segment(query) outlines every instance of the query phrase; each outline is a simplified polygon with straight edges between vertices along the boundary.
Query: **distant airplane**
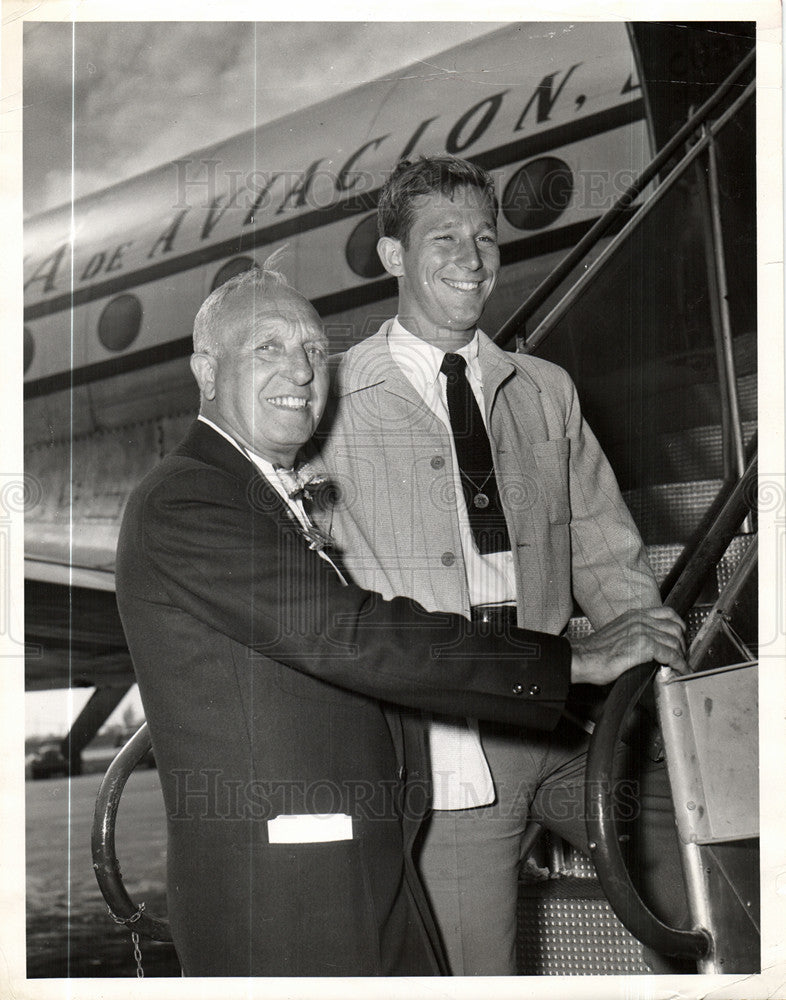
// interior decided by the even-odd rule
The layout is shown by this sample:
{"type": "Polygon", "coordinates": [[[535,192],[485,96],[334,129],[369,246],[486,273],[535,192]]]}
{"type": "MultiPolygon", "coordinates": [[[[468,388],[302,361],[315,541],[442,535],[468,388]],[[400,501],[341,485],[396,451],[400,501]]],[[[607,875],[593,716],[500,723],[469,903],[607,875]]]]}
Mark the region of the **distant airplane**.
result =
{"type": "MultiPolygon", "coordinates": [[[[395,280],[385,275],[376,255],[375,204],[385,176],[400,158],[447,151],[473,160],[493,172],[500,196],[501,279],[483,322],[491,334],[651,159],[665,132],[664,107],[653,109],[664,83],[656,69],[657,59],[685,55],[685,80],[695,82],[701,71],[689,56],[697,34],[650,23],[515,23],[324,102],[196,152],[85,198],[30,218],[25,225],[25,461],[33,495],[25,521],[27,689],[86,685],[96,689],[71,732],[67,747],[73,762],[134,681],[114,599],[115,544],[125,502],[133,486],[181,437],[198,408],[198,395],[188,366],[193,318],[206,295],[229,277],[263,260],[284,243],[291,249],[286,275],[317,306],[336,351],[372,333],[395,309],[395,280]]],[[[678,104],[684,112],[690,89],[684,81],[678,104]]]]}

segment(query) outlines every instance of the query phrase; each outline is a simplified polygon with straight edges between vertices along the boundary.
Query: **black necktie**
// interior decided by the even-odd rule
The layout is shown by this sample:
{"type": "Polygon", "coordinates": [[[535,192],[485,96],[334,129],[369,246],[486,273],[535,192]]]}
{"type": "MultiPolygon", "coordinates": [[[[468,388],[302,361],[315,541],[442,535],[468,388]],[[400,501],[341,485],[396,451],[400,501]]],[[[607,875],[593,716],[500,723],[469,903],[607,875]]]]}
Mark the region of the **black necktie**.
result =
{"type": "Polygon", "coordinates": [[[473,391],[466,377],[466,361],[462,356],[449,353],[444,356],[440,370],[447,378],[447,402],[456,450],[462,487],[471,529],[479,552],[483,554],[509,550],[511,546],[497,486],[490,443],[473,391]]]}

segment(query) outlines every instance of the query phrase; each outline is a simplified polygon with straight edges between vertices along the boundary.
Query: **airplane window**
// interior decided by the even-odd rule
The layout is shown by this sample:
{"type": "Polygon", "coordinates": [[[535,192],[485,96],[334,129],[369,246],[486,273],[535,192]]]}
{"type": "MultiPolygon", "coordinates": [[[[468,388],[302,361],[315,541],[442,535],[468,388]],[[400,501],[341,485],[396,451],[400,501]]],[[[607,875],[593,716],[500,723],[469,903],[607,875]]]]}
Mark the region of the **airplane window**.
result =
{"type": "Polygon", "coordinates": [[[211,292],[222,285],[228,280],[236,275],[244,272],[256,266],[255,262],[252,258],[245,256],[241,256],[232,259],[226,262],[218,271],[213,281],[211,288],[211,292]]]}
{"type": "Polygon", "coordinates": [[[128,347],[136,338],[140,328],[142,316],[142,305],[136,296],[129,294],[123,294],[113,299],[105,306],[98,323],[98,337],[104,347],[112,351],[120,351],[128,347]]]}
{"type": "Polygon", "coordinates": [[[548,156],[536,159],[520,168],[508,181],[502,198],[502,210],[507,221],[518,229],[529,230],[542,229],[556,220],[568,206],[573,193],[573,176],[568,164],[555,157],[548,156]]]}
{"type": "Polygon", "coordinates": [[[35,352],[35,344],[33,336],[29,329],[25,325],[23,332],[23,371],[27,372],[33,360],[35,352]]]}
{"type": "Polygon", "coordinates": [[[376,245],[378,240],[377,223],[376,213],[367,217],[357,225],[348,239],[345,252],[347,261],[351,269],[358,275],[365,278],[371,278],[378,277],[384,273],[384,269],[376,251],[376,245]]]}

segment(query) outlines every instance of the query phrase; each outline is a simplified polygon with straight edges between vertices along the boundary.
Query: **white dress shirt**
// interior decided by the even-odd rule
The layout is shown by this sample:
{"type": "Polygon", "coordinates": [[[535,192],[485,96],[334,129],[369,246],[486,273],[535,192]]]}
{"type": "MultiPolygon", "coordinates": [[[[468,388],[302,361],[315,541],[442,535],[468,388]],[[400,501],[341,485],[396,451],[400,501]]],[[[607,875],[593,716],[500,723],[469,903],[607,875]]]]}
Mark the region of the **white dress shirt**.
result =
{"type": "MultiPolygon", "coordinates": [[[[459,532],[471,604],[514,604],[516,597],[515,572],[511,551],[482,554],[478,551],[471,530],[463,492],[447,402],[447,379],[440,369],[445,352],[407,331],[395,318],[388,333],[388,345],[392,358],[432,412],[444,423],[449,432],[459,532]]],[[[431,719],[429,734],[435,809],[453,810],[489,804],[494,801],[493,781],[482,748],[476,720],[467,719],[467,726],[451,720],[431,719]]],[[[468,344],[454,352],[464,357],[467,363],[467,377],[485,424],[487,420],[483,395],[483,377],[478,357],[478,331],[468,344]]]]}
{"type": "MultiPolygon", "coordinates": [[[[511,551],[480,554],[473,538],[465,502],[450,421],[446,395],[447,379],[440,369],[445,352],[407,331],[396,318],[388,334],[388,344],[392,357],[426,404],[444,424],[450,433],[452,464],[460,536],[471,605],[514,603],[516,598],[515,575],[511,551]]],[[[472,340],[454,353],[463,356],[467,363],[467,379],[474,394],[485,426],[486,422],[482,377],[478,355],[477,331],[472,340]]]]}

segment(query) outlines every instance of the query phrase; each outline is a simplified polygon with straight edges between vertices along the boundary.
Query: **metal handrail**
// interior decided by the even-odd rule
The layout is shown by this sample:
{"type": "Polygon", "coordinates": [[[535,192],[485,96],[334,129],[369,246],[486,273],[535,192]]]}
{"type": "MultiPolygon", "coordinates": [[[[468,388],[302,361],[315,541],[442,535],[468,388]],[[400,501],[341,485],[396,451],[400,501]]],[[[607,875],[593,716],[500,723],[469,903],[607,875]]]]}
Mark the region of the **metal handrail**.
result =
{"type": "MultiPolygon", "coordinates": [[[[660,588],[661,598],[665,599],[671,592],[675,585],[682,575],[688,563],[716,520],[728,502],[734,490],[738,488],[739,478],[730,479],[722,483],[714,499],[706,510],[689,541],[669,571],[660,588]]],[[[754,461],[757,453],[758,436],[755,432],[747,446],[746,461],[754,461]]]]}
{"type": "Polygon", "coordinates": [[[110,765],[102,781],[96,803],[91,838],[93,865],[99,887],[107,903],[110,914],[116,922],[125,924],[129,929],[154,940],[172,942],[172,936],[168,922],[147,912],[144,903],[134,904],[124,886],[115,847],[115,825],[121,794],[131,773],[152,746],[148,726],[145,722],[119,752],[110,765]]]}
{"type": "Polygon", "coordinates": [[[504,323],[493,339],[498,346],[505,346],[594,246],[629,207],[668,162],[674,154],[701,126],[755,60],[755,50],[751,50],[713,94],[679,130],[608,210],[596,222],[566,256],[504,323]]]}
{"type": "MultiPolygon", "coordinates": [[[[682,930],[670,927],[653,914],[636,889],[627,870],[617,832],[614,796],[614,757],[619,735],[629,710],[638,700],[657,669],[657,664],[650,662],[638,666],[620,676],[613,686],[591,739],[587,760],[586,819],[589,844],[601,886],[615,914],[634,936],[660,954],[698,959],[706,957],[712,949],[712,937],[705,928],[682,930]]],[[[757,463],[755,456],[717,515],[707,533],[700,541],[664,602],[682,616],[686,615],[697,598],[710,570],[716,566],[740,525],[754,506],[757,463]]]]}
{"type": "Polygon", "coordinates": [[[647,200],[627,221],[624,226],[610,241],[599,255],[592,261],[527,338],[523,351],[532,354],[549,335],[556,323],[578,297],[582,294],[589,283],[596,279],[603,267],[617,250],[644,221],[694,162],[705,152],[711,150],[716,136],[752,96],[755,88],[752,82],[727,110],[707,129],[705,134],[691,147],[647,200]]]}
{"type": "Polygon", "coordinates": [[[705,536],[699,540],[690,556],[684,569],[664,599],[665,604],[684,616],[694,604],[710,571],[718,564],[730,541],[744,519],[755,507],[758,462],[754,453],[744,473],[715,517],[705,536]]]}

